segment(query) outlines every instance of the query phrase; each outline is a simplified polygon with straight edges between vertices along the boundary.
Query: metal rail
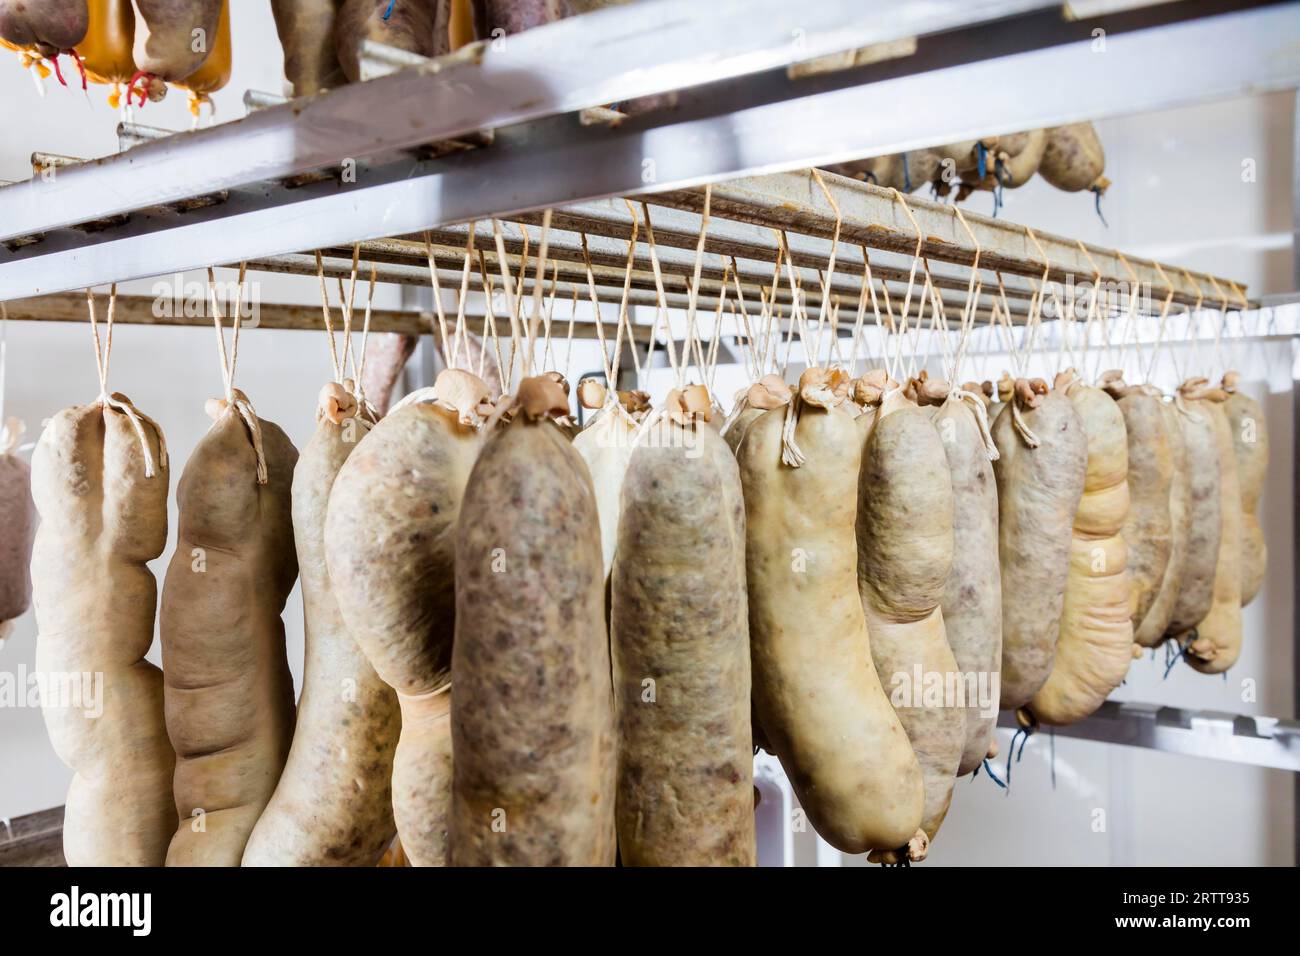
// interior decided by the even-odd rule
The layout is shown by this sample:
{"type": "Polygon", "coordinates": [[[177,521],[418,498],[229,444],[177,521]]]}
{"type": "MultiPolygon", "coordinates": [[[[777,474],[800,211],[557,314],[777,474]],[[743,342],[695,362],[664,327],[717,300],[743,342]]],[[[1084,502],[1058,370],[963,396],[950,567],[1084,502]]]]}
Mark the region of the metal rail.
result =
{"type": "MultiPolygon", "coordinates": [[[[212,318],[203,302],[203,313],[196,315],[170,308],[160,310],[154,296],[120,294],[117,299],[113,322],[120,324],[212,328],[212,318]]],[[[82,294],[63,293],[5,303],[9,320],[66,323],[81,323],[87,320],[86,298],[82,294]]],[[[310,331],[319,333],[322,328],[321,308],[313,306],[258,302],[256,306],[256,321],[244,320],[241,327],[310,331]]],[[[435,328],[433,314],[417,311],[372,309],[370,330],[376,333],[391,332],[418,335],[432,333],[435,328]]],[[[596,340],[598,336],[595,323],[589,320],[574,319],[574,338],[596,340]]],[[[466,329],[478,334],[483,326],[483,314],[466,314],[466,329]]],[[[633,333],[638,344],[648,343],[650,330],[648,325],[635,326],[633,333]]],[[[557,321],[559,337],[567,335],[568,315],[557,321]]],[[[354,319],[354,332],[360,333],[361,311],[359,307],[354,319]]],[[[449,331],[456,330],[455,313],[446,317],[449,331]]],[[[615,330],[612,321],[605,323],[604,335],[612,336],[615,330]]],[[[337,305],[333,304],[337,332],[342,329],[337,305]]]]}
{"type": "MultiPolygon", "coordinates": [[[[262,109],[239,122],[143,144],[120,155],[58,170],[54,176],[0,189],[0,235],[12,240],[0,256],[0,300],[345,244],[612,196],[665,192],[685,205],[699,183],[803,167],[940,142],[1281,87],[1300,82],[1300,2],[1235,7],[1230,3],[1188,0],[1086,21],[1068,21],[1042,4],[908,3],[900,22],[847,0],[808,4],[794,13],[772,2],[667,3],[621,7],[510,38],[501,55],[414,68],[303,101],[262,109]],[[797,60],[924,33],[911,56],[791,78],[785,67],[797,60]],[[575,110],[670,88],[681,90],[677,106],[612,124],[585,124],[575,110]],[[492,146],[438,159],[413,159],[403,149],[496,125],[492,146]],[[560,42],[576,44],[591,42],[591,57],[549,59],[545,83],[510,72],[509,62],[538,64],[560,42]],[[355,180],[287,181],[288,177],[337,164],[355,158],[355,180]],[[226,201],[178,213],[167,205],[223,191],[226,201]],[[794,19],[808,41],[793,52],[784,28],[794,19]],[[1022,13],[1010,23],[985,24],[982,19],[1013,6],[1022,13]],[[537,105],[503,107],[523,85],[537,105]],[[463,75],[483,97],[447,92],[463,75]],[[1106,29],[1106,53],[1095,53],[1092,30],[1106,29]],[[87,219],[103,225],[92,232],[61,228],[87,219]],[[732,53],[705,55],[724,36],[732,53]],[[1216,64],[1213,70],[1185,70],[1197,58],[1216,64]],[[663,10],[681,11],[682,19],[663,25],[663,10]],[[625,32],[629,23],[647,26],[640,36],[625,32]],[[963,30],[933,34],[940,22],[963,30]]],[[[931,254],[960,245],[964,232],[951,216],[941,225],[936,215],[931,254]]],[[[1018,255],[1021,275],[1041,258],[1029,243],[1016,252],[1009,230],[1003,230],[1007,270],[1018,255]]],[[[882,240],[903,246],[896,209],[882,240]]]]}
{"type": "MultiPolygon", "coordinates": [[[[1182,709],[1147,703],[1105,701],[1093,715],[1072,725],[1051,728],[1052,732],[1066,737],[1159,750],[1165,752],[1300,772],[1300,721],[1211,711],[1182,709]]],[[[1014,729],[1018,726],[1013,713],[1005,711],[999,714],[998,727],[1014,729]]]]}
{"type": "Polygon", "coordinates": [[[262,109],[238,121],[161,140],[47,181],[32,182],[0,197],[0,240],[192,197],[339,165],[345,158],[357,162],[430,143],[693,86],[743,78],[835,52],[991,20],[1053,5],[1043,0],[880,0],[874,3],[822,2],[793,6],[783,0],[666,0],[653,4],[631,4],[557,22],[489,43],[476,43],[453,54],[322,95],[262,109]]]}

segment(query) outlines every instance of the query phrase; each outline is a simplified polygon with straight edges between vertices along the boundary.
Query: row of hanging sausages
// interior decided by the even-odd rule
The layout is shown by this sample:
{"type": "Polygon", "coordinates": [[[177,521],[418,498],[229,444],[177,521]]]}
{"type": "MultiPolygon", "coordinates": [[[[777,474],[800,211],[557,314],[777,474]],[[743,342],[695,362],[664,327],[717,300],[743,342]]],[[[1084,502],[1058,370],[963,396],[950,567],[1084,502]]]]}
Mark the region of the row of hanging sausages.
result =
{"type": "Polygon", "coordinates": [[[70,863],[374,864],[396,831],[416,864],[609,864],[723,863],[753,864],[750,743],[779,755],[813,825],[832,845],[886,862],[923,859],[947,812],[956,777],[977,767],[991,746],[992,718],[979,702],[896,697],[898,674],[1001,674],[1001,707],[1021,709],[1025,722],[1067,723],[1091,713],[1123,677],[1136,646],[1173,635],[1195,668],[1218,673],[1233,664],[1241,647],[1240,607],[1259,587],[1264,557],[1255,511],[1268,452],[1261,411],[1229,375],[1220,389],[1188,381],[1172,403],[1108,374],[1097,389],[1064,372],[1051,388],[1039,380],[1004,381],[1000,391],[892,381],[879,369],[850,384],[841,371],[807,370],[794,390],[769,376],[745,391],[726,421],[690,386],[653,411],[636,394],[595,395],[595,419],[572,440],[559,375],[532,378],[494,405],[480,379],[455,369],[381,419],[349,379],[322,390],[316,433],[302,455],[233,388],[208,406],[215,423],[191,456],[177,490],[182,524],[162,596],[163,674],[142,660],[151,639],[155,583],[144,563],[160,554],[166,533],[167,455],[157,426],[119,394],[55,415],[36,448],[32,481],[42,521],[33,558],[41,670],[105,674],[105,720],[94,729],[58,706],[45,712],[56,751],[76,771],[64,829],[70,863]],[[280,616],[296,574],[302,574],[308,645],[303,691],[295,718],[280,616]]]}
{"type": "Polygon", "coordinates": [[[1105,153],[1093,124],[1085,122],[1063,126],[990,137],[829,166],[829,170],[881,186],[910,192],[929,184],[940,197],[955,191],[956,201],[964,201],[973,191],[990,191],[1023,186],[1036,174],[1058,189],[1070,192],[1088,190],[1100,197],[1111,184],[1104,175],[1105,153]]]}

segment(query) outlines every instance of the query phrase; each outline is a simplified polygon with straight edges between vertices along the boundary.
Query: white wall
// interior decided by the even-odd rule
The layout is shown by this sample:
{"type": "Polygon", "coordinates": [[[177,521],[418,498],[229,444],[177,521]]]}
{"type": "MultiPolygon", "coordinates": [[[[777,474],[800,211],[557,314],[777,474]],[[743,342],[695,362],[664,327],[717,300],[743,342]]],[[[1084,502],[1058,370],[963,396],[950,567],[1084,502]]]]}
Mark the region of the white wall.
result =
{"type": "MultiPolygon", "coordinates": [[[[1055,741],[1056,788],[1051,786],[1049,738],[1031,740],[1008,795],[982,777],[959,783],[952,812],[933,850],[932,864],[1011,863],[1155,864],[1170,863],[1251,864],[1292,862],[1292,778],[1289,774],[1062,739],[1055,741]],[[1106,810],[1106,831],[1092,830],[1097,809],[1106,810]]],[[[1241,278],[1255,293],[1290,289],[1291,97],[1275,95],[1100,123],[1113,186],[1104,203],[1108,229],[1092,213],[1091,196],[1062,194],[1039,182],[1008,194],[1003,216],[1030,226],[1241,278]],[[1241,178],[1245,160],[1255,160],[1255,181],[1241,178]]],[[[1227,683],[1180,668],[1165,682],[1152,661],[1137,662],[1118,698],[1281,716],[1293,714],[1291,345],[1284,343],[1248,355],[1250,389],[1266,403],[1273,456],[1262,508],[1271,557],[1267,583],[1246,614],[1246,647],[1227,683]],[[1258,681],[1256,701],[1241,700],[1242,678],[1258,681]]],[[[111,382],[162,423],[173,452],[173,486],[190,451],[208,425],[201,403],[220,389],[212,336],[208,330],[120,327],[116,334],[111,382]]],[[[54,87],[42,101],[11,55],[0,54],[0,125],[11,133],[0,142],[0,179],[25,179],[31,150],[96,157],[116,150],[115,116],[96,89],[90,98],[54,87]]],[[[26,419],[31,440],[44,419],[61,407],[93,398],[96,388],[87,327],[9,323],[8,410],[26,419]]],[[[314,398],[329,369],[320,335],[254,329],[243,337],[239,380],[263,416],[279,422],[300,446],[312,430],[314,398]]],[[[69,775],[51,752],[38,711],[0,711],[0,816],[14,816],[61,804],[69,775]]],[[[220,117],[240,115],[243,89],[279,90],[281,61],[267,4],[236,3],[234,79],[216,98],[220,117]]],[[[33,668],[35,629],[29,612],[0,654],[0,671],[33,668]]],[[[315,302],[312,280],[262,278],[261,294],[268,300],[315,302]]],[[[190,123],[180,96],[141,111],[139,122],[179,129],[190,123]]],[[[298,682],[301,669],[301,616],[296,592],[286,614],[290,659],[298,682]]],[[[721,369],[717,390],[725,403],[744,379],[735,369],[721,369]]],[[[590,346],[582,345],[569,371],[573,377],[600,364],[590,346]]],[[[813,844],[796,840],[799,862],[815,862],[813,844]]],[[[972,198],[969,208],[987,213],[989,196],[972,198]]],[[[654,392],[666,390],[668,375],[656,373],[654,392]]],[[[384,290],[381,304],[396,304],[397,290],[384,290]]],[[[161,577],[172,543],[154,570],[161,577]]]]}

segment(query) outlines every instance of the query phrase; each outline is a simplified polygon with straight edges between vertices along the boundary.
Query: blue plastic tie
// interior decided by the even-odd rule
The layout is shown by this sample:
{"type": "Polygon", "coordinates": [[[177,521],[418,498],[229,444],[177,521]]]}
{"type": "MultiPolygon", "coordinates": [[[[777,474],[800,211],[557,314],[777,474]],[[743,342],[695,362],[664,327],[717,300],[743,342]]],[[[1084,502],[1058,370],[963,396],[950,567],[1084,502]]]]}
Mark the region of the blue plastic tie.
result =
{"type": "Polygon", "coordinates": [[[977,142],[976,146],[977,154],[978,176],[981,181],[985,178],[987,169],[986,162],[986,148],[982,142],[977,142]]]}
{"type": "Polygon", "coordinates": [[[1101,205],[1102,194],[1101,190],[1096,187],[1092,187],[1091,190],[1095,195],[1095,206],[1096,212],[1104,227],[1108,228],[1108,223],[1102,212],[1101,205]]]}
{"type": "Polygon", "coordinates": [[[909,194],[913,191],[910,178],[910,171],[907,151],[901,154],[902,158],[905,189],[904,191],[909,194]]]}
{"type": "Polygon", "coordinates": [[[1018,763],[1023,756],[1024,747],[1032,732],[1029,728],[1019,728],[1013,736],[1008,753],[1006,773],[1006,787],[1009,791],[1013,758],[1018,763]],[[1020,748],[1018,754],[1016,750],[1016,743],[1018,738],[1020,742],[1020,748]]]}
{"type": "Polygon", "coordinates": [[[1167,680],[1169,675],[1173,668],[1181,660],[1185,657],[1186,651],[1188,645],[1181,645],[1178,650],[1167,663],[1163,675],[1162,680],[1167,680]]]}
{"type": "MultiPolygon", "coordinates": [[[[983,768],[991,780],[1001,789],[1007,789],[1007,784],[1000,779],[994,771],[987,757],[982,762],[983,768]]],[[[977,775],[979,770],[978,766],[974,774],[977,775]]]]}
{"type": "Polygon", "coordinates": [[[1006,769],[1007,788],[1009,791],[1009,784],[1011,776],[1011,771],[1016,742],[1026,731],[1022,728],[1018,728],[1013,735],[1010,745],[1007,758],[1006,769]]]}
{"type": "Polygon", "coordinates": [[[390,0],[386,9],[382,16],[383,21],[388,21],[395,7],[396,0],[390,0]]]}

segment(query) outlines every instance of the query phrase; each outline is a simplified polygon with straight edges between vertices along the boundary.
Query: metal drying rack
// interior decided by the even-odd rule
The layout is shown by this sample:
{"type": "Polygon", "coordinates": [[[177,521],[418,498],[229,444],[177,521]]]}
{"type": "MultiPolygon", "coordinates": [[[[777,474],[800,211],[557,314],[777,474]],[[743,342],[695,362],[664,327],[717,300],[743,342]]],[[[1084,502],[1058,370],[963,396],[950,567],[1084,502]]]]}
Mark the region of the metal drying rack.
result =
{"type": "MultiPolygon", "coordinates": [[[[865,251],[875,279],[901,294],[919,243],[944,309],[960,314],[978,245],[984,311],[1001,272],[1011,321],[1023,322],[1043,278],[1143,286],[1152,302],[1268,313],[1266,336],[1295,336],[1300,315],[1290,299],[1255,301],[1228,278],[1193,273],[976,214],[825,173],[819,181],[808,168],[923,146],[1300,86],[1300,2],[955,0],[929,2],[829,0],[792,5],[784,0],[662,0],[611,8],[429,61],[371,44],[362,59],[368,81],[296,101],[250,91],[247,117],[207,129],[177,133],[123,124],[118,154],[86,160],[36,153],[32,179],[0,187],[0,297],[14,320],[82,321],[84,301],[73,290],[244,261],[251,270],[314,275],[317,249],[327,276],[348,276],[354,251],[380,282],[421,289],[429,307],[426,232],[444,289],[456,289],[471,228],[488,277],[502,272],[491,221],[500,221],[507,272],[515,276],[540,244],[543,210],[551,210],[545,280],[587,292],[588,272],[601,304],[621,303],[634,216],[639,225],[626,302],[653,307],[661,301],[645,235],[650,212],[667,308],[688,308],[707,186],[709,217],[695,306],[713,310],[724,293],[755,311],[764,296],[789,313],[790,287],[773,279],[778,256],[787,257],[805,308],[816,314],[832,244],[837,268],[827,287],[851,315],[860,295],[865,251]],[[667,96],[665,108],[630,116],[609,106],[667,96]]],[[[1300,771],[1296,723],[1109,703],[1065,734],[1300,771]]],[[[261,327],[318,329],[316,308],[262,303],[261,327]]],[[[373,312],[375,331],[429,332],[429,319],[418,307],[373,312]]],[[[200,324],[206,318],[156,317],[146,299],[121,296],[117,322],[200,324]]],[[[532,296],[535,264],[526,271],[524,295],[532,296]]],[[[574,334],[598,334],[586,320],[574,334]]]]}

